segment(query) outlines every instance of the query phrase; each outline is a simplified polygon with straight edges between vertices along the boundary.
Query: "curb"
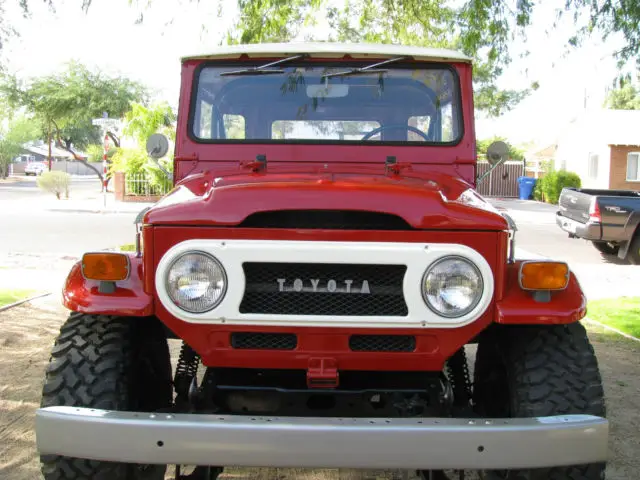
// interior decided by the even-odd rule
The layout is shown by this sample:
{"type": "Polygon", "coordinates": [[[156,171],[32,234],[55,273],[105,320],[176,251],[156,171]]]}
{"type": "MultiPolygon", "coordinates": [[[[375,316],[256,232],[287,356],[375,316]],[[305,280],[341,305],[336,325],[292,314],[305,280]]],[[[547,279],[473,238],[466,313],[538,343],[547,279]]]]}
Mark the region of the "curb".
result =
{"type": "Polygon", "coordinates": [[[33,296],[10,304],[0,307],[0,312],[13,308],[36,299],[48,296],[52,294],[52,292],[46,292],[48,293],[44,293],[33,296]]]}
{"type": "Polygon", "coordinates": [[[140,213],[136,210],[128,210],[106,209],[61,209],[51,208],[46,210],[50,212],[63,213],[80,213],[103,214],[135,214],[140,213]]]}
{"type": "Polygon", "coordinates": [[[584,318],[583,321],[591,323],[610,331],[611,331],[626,338],[640,343],[640,338],[638,338],[632,335],[623,332],[619,330],[594,320],[588,318],[584,318]]]}

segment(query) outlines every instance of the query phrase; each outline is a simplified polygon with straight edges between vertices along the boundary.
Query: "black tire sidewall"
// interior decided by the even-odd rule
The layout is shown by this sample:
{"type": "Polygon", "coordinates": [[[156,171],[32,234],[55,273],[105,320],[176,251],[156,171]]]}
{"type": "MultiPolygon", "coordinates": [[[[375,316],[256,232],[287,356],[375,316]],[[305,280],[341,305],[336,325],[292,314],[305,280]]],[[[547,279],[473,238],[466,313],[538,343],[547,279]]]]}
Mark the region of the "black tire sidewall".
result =
{"type": "MultiPolygon", "coordinates": [[[[530,417],[569,414],[587,414],[605,417],[606,413],[603,391],[596,358],[583,326],[577,323],[568,325],[542,326],[496,327],[493,333],[481,340],[478,346],[474,371],[474,402],[479,415],[497,418],[502,417],[530,417]],[[530,384],[531,380],[543,374],[549,377],[543,384],[530,384]],[[543,397],[540,392],[548,391],[548,397],[543,397]],[[503,395],[496,395],[495,390],[502,391],[503,395]],[[487,409],[486,402],[493,402],[487,409]]],[[[567,479],[578,480],[598,480],[603,478],[604,464],[591,464],[569,467],[504,471],[486,471],[485,478],[489,480],[507,479],[522,480],[538,479],[553,480],[567,479]]]]}
{"type": "Polygon", "coordinates": [[[640,230],[634,236],[629,246],[629,249],[627,253],[628,259],[631,264],[636,265],[640,265],[640,230]]]}
{"type": "MultiPolygon", "coordinates": [[[[76,406],[121,411],[154,411],[171,405],[171,370],[168,346],[164,333],[152,324],[156,319],[115,317],[72,313],[62,328],[54,345],[44,384],[41,406],[76,406]]],[[[112,462],[93,461],[53,455],[41,456],[43,476],[47,480],[162,480],[167,466],[152,465],[144,466],[112,462]]]]}
{"type": "Polygon", "coordinates": [[[593,246],[601,253],[607,255],[617,255],[619,250],[619,246],[613,246],[607,242],[592,241],[593,246]]]}

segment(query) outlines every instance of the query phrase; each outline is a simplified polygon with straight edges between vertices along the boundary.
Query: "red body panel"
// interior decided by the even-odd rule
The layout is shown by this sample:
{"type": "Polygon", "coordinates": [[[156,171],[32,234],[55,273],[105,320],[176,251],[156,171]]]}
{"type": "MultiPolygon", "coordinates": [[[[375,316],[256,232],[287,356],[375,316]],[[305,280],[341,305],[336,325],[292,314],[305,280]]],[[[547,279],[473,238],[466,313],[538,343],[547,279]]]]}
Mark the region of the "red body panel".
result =
{"type": "MultiPolygon", "coordinates": [[[[446,359],[490,324],[494,314],[494,305],[491,304],[485,315],[472,324],[457,329],[371,329],[254,327],[213,325],[199,325],[178,320],[165,309],[156,298],[155,307],[156,315],[177,335],[182,338],[200,354],[205,365],[235,367],[294,368],[307,369],[310,357],[328,357],[335,359],[340,370],[405,370],[409,371],[440,370],[446,359]],[[298,334],[298,349],[291,351],[281,351],[235,350],[230,347],[230,333],[239,331],[284,332],[298,334]],[[416,335],[416,351],[411,353],[376,353],[352,352],[348,346],[349,335],[355,332],[362,334],[407,334],[416,335]]],[[[445,231],[411,232],[341,231],[330,230],[320,231],[216,228],[154,227],[154,252],[156,264],[167,250],[177,243],[194,238],[257,239],[286,240],[343,241],[423,242],[442,243],[451,242],[455,232],[445,231]]],[[[494,270],[504,269],[504,256],[498,256],[507,236],[502,232],[464,232],[464,243],[482,254],[494,270]]]]}
{"type": "MultiPolygon", "coordinates": [[[[504,324],[563,324],[578,321],[586,314],[586,300],[573,273],[566,291],[553,293],[550,303],[536,302],[531,294],[520,289],[517,279],[520,262],[506,265],[504,253],[506,234],[502,232],[464,232],[464,243],[480,252],[492,267],[497,284],[501,284],[501,272],[506,271],[504,289],[496,289],[495,300],[480,319],[464,327],[448,329],[394,329],[393,334],[416,335],[416,350],[410,353],[378,353],[354,352],[349,349],[349,336],[354,333],[365,334],[389,334],[389,329],[297,328],[246,326],[200,325],[184,322],[171,315],[153,295],[153,269],[146,270],[145,276],[141,258],[131,255],[132,275],[126,282],[118,282],[115,294],[102,294],[98,292],[98,282],[87,280],[82,276],[79,263],[74,266],[67,280],[64,291],[64,305],[74,311],[98,314],[135,316],[155,315],[177,335],[193,347],[201,356],[204,364],[208,366],[247,368],[255,367],[289,369],[307,369],[310,359],[320,357],[334,360],[339,370],[408,371],[441,370],[447,358],[479,334],[493,322],[504,324]],[[298,337],[298,347],[292,351],[235,350],[230,347],[230,335],[234,332],[268,332],[295,333],[298,337]],[[145,294],[144,285],[151,290],[145,294]]],[[[150,264],[156,264],[165,252],[177,243],[194,238],[258,239],[287,240],[422,242],[444,243],[450,241],[455,232],[447,231],[412,232],[313,231],[313,239],[309,238],[309,231],[254,229],[171,227],[147,227],[144,233],[147,258],[150,264]]]]}
{"type": "Polygon", "coordinates": [[[288,144],[196,143],[187,130],[197,60],[183,63],[174,166],[177,188],[144,215],[142,236],[143,259],[131,254],[131,278],[118,284],[114,294],[100,294],[97,282],[84,279],[77,263],[73,268],[64,287],[64,305],[73,311],[130,316],[154,315],[199,353],[206,366],[295,369],[308,370],[312,362],[324,361],[340,370],[399,371],[441,370],[446,359],[492,324],[558,324],[576,322],[584,316],[586,301],[573,274],[567,290],[553,294],[550,303],[535,302],[531,294],[520,289],[517,279],[519,263],[507,264],[507,221],[480,198],[457,202],[461,194],[475,186],[476,159],[471,65],[463,63],[451,64],[459,76],[462,102],[463,138],[457,145],[443,146],[364,144],[288,144]],[[492,267],[495,283],[495,297],[483,316],[468,326],[448,329],[364,329],[207,325],[182,322],[169,313],[155,297],[154,272],[161,257],[174,245],[185,240],[210,238],[327,241],[458,243],[476,249],[492,267]],[[311,230],[247,228],[237,227],[253,212],[288,210],[358,210],[391,214],[403,218],[414,230],[395,231],[311,230]],[[362,334],[408,334],[416,336],[416,350],[410,353],[353,352],[349,348],[349,335],[355,332],[362,334]],[[298,334],[298,347],[291,351],[238,350],[230,347],[231,332],[282,332],[298,334]],[[255,173],[251,165],[259,154],[267,157],[266,169],[255,173]],[[387,156],[396,157],[396,172],[384,171],[387,156]]]}
{"type": "MultiPolygon", "coordinates": [[[[468,63],[451,63],[459,76],[462,102],[462,113],[464,134],[460,143],[454,146],[405,146],[375,145],[375,141],[368,145],[315,145],[293,144],[207,144],[194,142],[189,135],[188,122],[195,73],[200,61],[185,61],[182,66],[181,87],[175,150],[174,174],[177,182],[192,174],[207,171],[212,172],[237,166],[241,162],[253,162],[257,155],[266,155],[269,165],[282,162],[301,165],[348,164],[370,164],[382,166],[388,156],[395,156],[398,163],[420,164],[426,166],[425,171],[446,173],[475,186],[476,159],[472,83],[472,67],[468,63]]],[[[351,60],[348,56],[345,61],[351,60]]]]}
{"type": "Polygon", "coordinates": [[[521,261],[514,264],[509,265],[505,286],[505,297],[497,306],[495,322],[503,324],[566,324],[578,321],[586,315],[586,299],[574,274],[571,272],[568,286],[565,290],[553,293],[550,302],[546,303],[536,302],[531,293],[523,290],[519,287],[518,276],[521,261]]]}
{"type": "Polygon", "coordinates": [[[330,172],[318,174],[271,173],[267,174],[239,174],[216,178],[210,174],[204,174],[186,182],[145,215],[144,223],[158,225],[232,226],[239,224],[252,213],[267,211],[296,209],[301,210],[325,209],[330,210],[356,210],[387,213],[399,216],[416,229],[481,230],[502,231],[507,228],[506,220],[498,213],[489,209],[484,210],[453,201],[469,188],[468,184],[450,176],[432,173],[427,178],[399,176],[389,177],[380,174],[376,175],[361,173],[351,175],[330,172]]]}
{"type": "Polygon", "coordinates": [[[66,280],[63,290],[63,303],[65,307],[73,311],[91,314],[98,314],[132,316],[148,316],[153,314],[153,298],[144,291],[142,259],[132,254],[129,256],[131,264],[130,276],[127,280],[116,282],[116,291],[111,294],[99,293],[99,282],[85,279],[81,270],[81,262],[77,262],[72,268],[66,280]]]}

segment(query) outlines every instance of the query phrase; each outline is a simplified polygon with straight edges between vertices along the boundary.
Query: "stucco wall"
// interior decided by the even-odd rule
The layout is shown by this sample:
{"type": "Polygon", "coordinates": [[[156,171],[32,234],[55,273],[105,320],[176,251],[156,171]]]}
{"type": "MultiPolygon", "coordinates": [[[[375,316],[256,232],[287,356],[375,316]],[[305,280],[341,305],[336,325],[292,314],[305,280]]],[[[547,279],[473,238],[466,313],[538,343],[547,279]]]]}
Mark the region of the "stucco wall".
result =
{"type": "Polygon", "coordinates": [[[584,188],[608,188],[610,175],[609,162],[610,154],[609,147],[604,140],[599,124],[587,121],[589,119],[580,119],[573,123],[559,135],[555,157],[555,168],[559,170],[563,168],[569,171],[577,173],[580,177],[584,188]],[[598,155],[597,177],[593,178],[589,174],[590,155],[598,155]]]}

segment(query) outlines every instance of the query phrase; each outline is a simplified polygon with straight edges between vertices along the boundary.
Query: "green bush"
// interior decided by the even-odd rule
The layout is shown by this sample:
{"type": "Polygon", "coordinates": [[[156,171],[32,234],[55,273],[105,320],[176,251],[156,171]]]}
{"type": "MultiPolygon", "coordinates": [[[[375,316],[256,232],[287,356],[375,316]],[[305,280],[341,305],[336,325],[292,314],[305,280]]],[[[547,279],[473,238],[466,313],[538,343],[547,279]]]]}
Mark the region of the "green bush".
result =
{"type": "Polygon", "coordinates": [[[40,188],[44,190],[55,194],[58,200],[60,199],[62,194],[65,193],[65,198],[69,198],[70,175],[65,172],[57,171],[49,171],[47,172],[43,172],[41,176],[37,179],[37,183],[40,188]]]}
{"type": "Polygon", "coordinates": [[[537,180],[537,181],[534,187],[532,194],[533,199],[537,201],[544,201],[543,193],[542,189],[543,183],[545,176],[537,180]]]}
{"type": "MultiPolygon", "coordinates": [[[[120,171],[125,173],[125,181],[127,194],[142,195],[158,195],[170,189],[171,181],[161,169],[151,160],[150,160],[146,151],[139,148],[119,148],[112,158],[111,168],[111,172],[120,171]]],[[[173,168],[173,164],[170,158],[163,158],[158,161],[166,171],[172,172],[173,168]]]]}
{"type": "Polygon", "coordinates": [[[581,188],[581,178],[575,173],[562,170],[547,173],[543,178],[538,181],[534,189],[533,196],[535,200],[543,200],[549,203],[557,204],[559,199],[560,194],[563,188],[568,187],[581,188]]]}
{"type": "MultiPolygon", "coordinates": [[[[103,145],[91,144],[85,150],[88,157],[88,162],[99,163],[103,161],[104,149],[103,145]]],[[[117,150],[116,148],[112,147],[107,154],[107,159],[111,160],[117,150]]]]}

